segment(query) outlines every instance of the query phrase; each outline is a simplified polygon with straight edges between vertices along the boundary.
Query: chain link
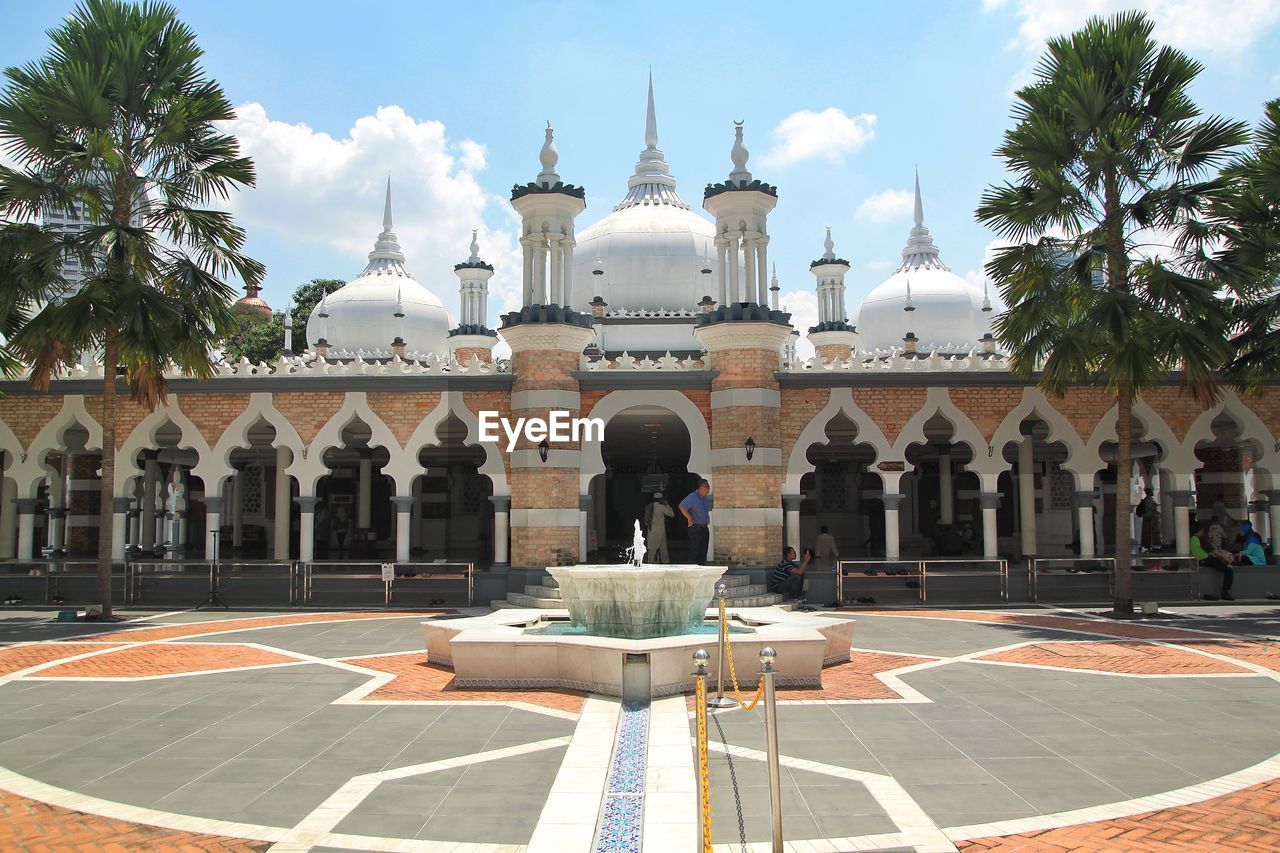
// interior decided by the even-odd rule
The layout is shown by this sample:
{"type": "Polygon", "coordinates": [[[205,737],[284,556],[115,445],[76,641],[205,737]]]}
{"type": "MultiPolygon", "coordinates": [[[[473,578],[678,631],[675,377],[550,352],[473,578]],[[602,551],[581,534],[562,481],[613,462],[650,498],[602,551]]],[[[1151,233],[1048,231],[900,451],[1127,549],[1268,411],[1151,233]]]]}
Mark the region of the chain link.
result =
{"type": "Polygon", "coordinates": [[[701,808],[705,833],[703,841],[703,853],[712,853],[710,783],[707,740],[707,703],[705,677],[695,677],[695,710],[697,733],[697,742],[699,766],[698,770],[701,783],[701,808]]]}
{"type": "Polygon", "coordinates": [[[754,696],[750,703],[745,702],[740,688],[735,668],[732,647],[729,637],[725,600],[722,596],[720,600],[720,628],[723,633],[726,650],[728,666],[731,677],[732,687],[740,707],[746,711],[754,710],[762,698],[764,688],[763,679],[759,682],[754,696]]]}
{"type": "Polygon", "coordinates": [[[729,750],[728,742],[717,715],[713,713],[711,718],[717,729],[724,751],[727,762],[735,803],[739,834],[742,853],[748,853],[746,837],[745,821],[733,757],[729,750]]]}

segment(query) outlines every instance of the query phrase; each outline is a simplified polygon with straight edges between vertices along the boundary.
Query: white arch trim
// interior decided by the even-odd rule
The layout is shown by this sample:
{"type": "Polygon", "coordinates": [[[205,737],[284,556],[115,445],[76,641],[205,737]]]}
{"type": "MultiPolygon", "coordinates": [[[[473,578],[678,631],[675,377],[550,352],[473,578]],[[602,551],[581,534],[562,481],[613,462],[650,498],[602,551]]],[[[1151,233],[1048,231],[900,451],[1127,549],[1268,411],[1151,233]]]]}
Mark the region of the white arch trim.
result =
{"type": "MultiPolygon", "coordinates": [[[[640,406],[654,406],[664,408],[678,416],[690,434],[690,453],[686,468],[689,472],[696,472],[714,486],[711,461],[710,433],[706,420],[701,411],[688,397],[678,391],[668,389],[659,391],[619,390],[611,392],[599,400],[587,415],[593,418],[600,418],[607,425],[612,418],[628,409],[640,406]]],[[[591,479],[605,471],[602,455],[602,441],[584,440],[581,449],[580,478],[580,494],[588,494],[591,479]]]]}
{"type": "Polygon", "coordinates": [[[1082,471],[1089,477],[1103,464],[1095,452],[1091,455],[1083,440],[1059,410],[1052,406],[1043,391],[1034,387],[1026,387],[1023,391],[1023,399],[1006,416],[994,434],[991,444],[997,454],[1001,454],[1008,443],[1021,441],[1020,424],[1028,417],[1035,416],[1048,426],[1047,442],[1063,444],[1067,451],[1067,459],[1061,466],[1070,471],[1082,471]]]}
{"type": "Polygon", "coordinates": [[[928,388],[924,404],[905,424],[893,446],[893,458],[905,460],[907,449],[912,443],[926,443],[925,424],[936,414],[940,414],[952,424],[954,431],[954,441],[968,445],[972,453],[972,460],[963,469],[979,474],[983,491],[995,491],[997,475],[1011,468],[1002,456],[995,453],[995,446],[987,442],[971,419],[954,404],[946,387],[934,386],[928,388]]]}
{"type": "Polygon", "coordinates": [[[1202,441],[1213,441],[1212,421],[1221,413],[1231,417],[1240,428],[1241,438],[1250,439],[1258,446],[1258,453],[1254,460],[1254,465],[1272,474],[1273,480],[1280,475],[1280,446],[1275,435],[1249,407],[1241,400],[1236,392],[1228,389],[1219,403],[1203,412],[1192,424],[1183,443],[1184,452],[1194,460],[1196,445],[1202,441]]]}
{"type": "Polygon", "coordinates": [[[256,392],[251,394],[245,410],[233,420],[224,431],[207,459],[202,456],[193,473],[205,480],[212,478],[220,479],[231,474],[230,455],[236,449],[249,447],[249,431],[259,420],[268,423],[276,430],[276,437],[272,447],[284,446],[290,449],[295,461],[302,456],[305,448],[299,433],[286,416],[274,407],[272,394],[265,392],[256,392]]]}
{"type": "Polygon", "coordinates": [[[894,458],[892,449],[882,430],[874,421],[854,400],[851,388],[833,388],[830,392],[828,402],[810,421],[801,432],[789,456],[783,487],[784,494],[796,494],[800,492],[802,476],[813,471],[814,467],[807,459],[808,450],[815,444],[826,444],[825,431],[830,420],[838,414],[843,414],[854,423],[857,429],[858,442],[871,445],[876,455],[870,470],[886,475],[876,469],[876,463],[888,458],[894,458]]]}
{"type": "MultiPolygon", "coordinates": [[[[466,406],[463,391],[444,391],[436,407],[417,426],[406,444],[405,453],[415,477],[420,471],[417,461],[419,453],[424,446],[439,446],[438,428],[451,413],[466,426],[465,444],[481,447],[485,454],[485,461],[478,471],[490,479],[495,497],[509,495],[510,489],[501,452],[497,444],[480,442],[478,416],[466,406]]],[[[406,487],[412,489],[411,477],[406,487]]]]}
{"type": "Polygon", "coordinates": [[[329,472],[323,461],[323,454],[328,449],[342,446],[342,430],[357,418],[369,426],[371,431],[370,446],[381,446],[388,451],[390,458],[386,473],[391,475],[398,489],[397,494],[408,494],[411,487],[413,472],[404,465],[405,453],[390,429],[372,409],[364,392],[347,392],[340,408],[320,430],[302,455],[296,456],[287,473],[297,478],[303,495],[314,494],[316,483],[329,472]]]}
{"type": "MultiPolygon", "coordinates": [[[[157,431],[167,422],[171,422],[181,431],[177,447],[195,450],[199,461],[192,471],[197,476],[206,477],[202,472],[211,456],[211,452],[201,431],[180,408],[180,401],[177,395],[170,395],[167,404],[158,407],[144,418],[134,429],[117,452],[115,472],[115,496],[127,495],[130,479],[143,475],[143,471],[137,464],[138,451],[155,448],[157,431]]],[[[205,494],[214,494],[221,483],[220,477],[214,482],[205,479],[205,494]]]]}

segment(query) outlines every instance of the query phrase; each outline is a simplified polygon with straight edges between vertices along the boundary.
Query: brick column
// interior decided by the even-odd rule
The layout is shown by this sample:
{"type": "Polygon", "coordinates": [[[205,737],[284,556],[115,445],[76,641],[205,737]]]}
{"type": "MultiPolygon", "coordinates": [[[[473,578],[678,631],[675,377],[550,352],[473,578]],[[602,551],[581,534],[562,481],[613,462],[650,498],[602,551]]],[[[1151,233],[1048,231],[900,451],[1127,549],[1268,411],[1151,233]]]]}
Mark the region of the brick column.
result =
{"type": "Polygon", "coordinates": [[[848,361],[856,344],[857,337],[854,331],[837,331],[811,331],[808,336],[810,341],[814,346],[817,355],[827,362],[831,362],[835,360],[848,361]]]}
{"type": "Polygon", "coordinates": [[[451,334],[448,341],[452,357],[459,363],[465,366],[474,355],[482,364],[490,364],[492,360],[492,347],[498,342],[495,334],[451,334]]]}
{"type": "MultiPolygon", "coordinates": [[[[511,507],[511,565],[520,566],[570,565],[577,561],[579,546],[580,505],[579,500],[580,442],[555,442],[548,448],[546,461],[542,460],[538,444],[521,435],[510,457],[511,507]]],[[[529,322],[505,326],[502,333],[512,348],[513,389],[511,418],[549,418],[551,410],[564,411],[572,418],[580,413],[579,385],[571,372],[579,368],[582,349],[594,338],[592,328],[567,323],[529,322]]]]}
{"type": "Polygon", "coordinates": [[[98,529],[99,490],[102,486],[97,473],[99,463],[97,454],[79,453],[72,456],[68,484],[67,516],[65,523],[64,547],[69,551],[97,553],[98,529]]]}
{"type": "Polygon", "coordinates": [[[712,384],[711,409],[712,487],[715,500],[712,516],[714,562],[732,565],[771,565],[779,559],[783,543],[782,483],[784,472],[781,450],[779,385],[775,374],[780,368],[780,349],[792,330],[782,322],[728,319],[697,326],[694,333],[708,352],[712,368],[719,372],[712,384]],[[752,459],[747,459],[746,439],[754,440],[752,459]]]}

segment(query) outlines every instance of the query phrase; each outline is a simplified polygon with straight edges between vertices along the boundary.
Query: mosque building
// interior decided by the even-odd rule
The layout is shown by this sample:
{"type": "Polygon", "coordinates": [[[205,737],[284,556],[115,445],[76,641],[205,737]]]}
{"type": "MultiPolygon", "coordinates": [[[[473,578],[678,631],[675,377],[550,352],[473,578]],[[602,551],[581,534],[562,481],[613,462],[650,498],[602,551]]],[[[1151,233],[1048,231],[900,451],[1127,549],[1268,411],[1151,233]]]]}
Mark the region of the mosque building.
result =
{"type": "MultiPolygon", "coordinates": [[[[605,558],[630,542],[634,521],[659,490],[676,503],[705,477],[713,492],[711,559],[732,566],[771,566],[785,543],[807,545],[828,525],[847,558],[932,556],[946,531],[976,556],[1094,555],[1127,546],[1132,531],[1113,529],[1116,500],[1135,505],[1149,484],[1161,505],[1159,537],[1185,554],[1197,501],[1206,508],[1219,492],[1234,518],[1252,518],[1264,534],[1280,528],[1280,390],[1245,396],[1230,391],[1205,410],[1182,394],[1175,375],[1135,405],[1134,468],[1115,471],[1116,411],[1106,388],[1082,385],[1054,398],[1014,375],[993,329],[997,300],[948,268],[926,224],[917,178],[913,222],[897,270],[849,311],[845,295],[851,264],[838,256],[831,232],[815,234],[814,286],[819,308],[818,325],[798,331],[778,305],[777,275],[769,259],[769,220],[781,190],[752,172],[744,127],[734,127],[727,174],[707,183],[699,208],[683,199],[662,151],[650,84],[642,151],[620,201],[603,219],[580,228],[586,198],[546,127],[537,176],[512,188],[511,203],[521,221],[522,305],[499,319],[486,316],[491,266],[475,238],[454,270],[461,298],[458,318],[414,276],[394,230],[391,188],[366,268],[295,324],[308,352],[268,364],[226,363],[208,380],[173,374],[167,403],[151,412],[121,398],[114,481],[101,483],[100,365],[81,366],[38,394],[22,382],[0,382],[0,450],[3,454],[0,558],[96,551],[99,489],[113,490],[115,555],[160,549],[173,556],[313,561],[341,556],[404,561],[473,561],[495,579],[511,570],[605,558]],[[480,441],[480,414],[545,419],[553,410],[604,421],[604,434],[573,441],[480,441]],[[807,333],[818,354],[807,360],[795,356],[796,334],[807,333]],[[491,357],[499,333],[512,350],[509,360],[491,357]]],[[[690,559],[683,525],[671,523],[672,561],[690,559]]]]}

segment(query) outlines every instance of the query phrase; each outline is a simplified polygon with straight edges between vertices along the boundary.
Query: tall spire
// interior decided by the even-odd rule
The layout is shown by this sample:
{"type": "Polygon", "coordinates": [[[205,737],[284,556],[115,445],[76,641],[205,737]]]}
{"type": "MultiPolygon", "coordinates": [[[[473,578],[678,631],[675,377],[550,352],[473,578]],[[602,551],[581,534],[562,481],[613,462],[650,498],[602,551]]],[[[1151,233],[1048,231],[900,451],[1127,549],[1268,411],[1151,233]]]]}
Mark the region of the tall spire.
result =
{"type": "Polygon", "coordinates": [[[914,226],[909,233],[906,245],[902,252],[903,261],[898,271],[905,271],[915,268],[924,268],[949,269],[940,259],[939,250],[934,243],[930,233],[923,223],[923,209],[919,178],[917,169],[915,179],[914,210],[914,226]]]}
{"type": "Polygon", "coordinates": [[[554,142],[554,131],[548,119],[545,135],[544,142],[539,154],[542,170],[537,179],[538,183],[554,184],[560,181],[560,176],[554,171],[558,161],[558,151],[554,142]]]}
{"type": "Polygon", "coordinates": [[[393,229],[391,178],[388,174],[384,209],[383,230],[390,233],[393,229]]]}
{"type": "Polygon", "coordinates": [[[628,193],[622,202],[616,206],[615,210],[645,205],[669,205],[684,209],[690,208],[676,193],[676,181],[671,174],[663,153],[658,147],[658,136],[652,74],[651,69],[648,82],[644,148],[640,153],[633,175],[628,182],[628,193]]]}
{"type": "Polygon", "coordinates": [[[648,87],[648,95],[645,140],[646,150],[657,149],[658,139],[653,89],[652,70],[650,67],[648,87]]]}

